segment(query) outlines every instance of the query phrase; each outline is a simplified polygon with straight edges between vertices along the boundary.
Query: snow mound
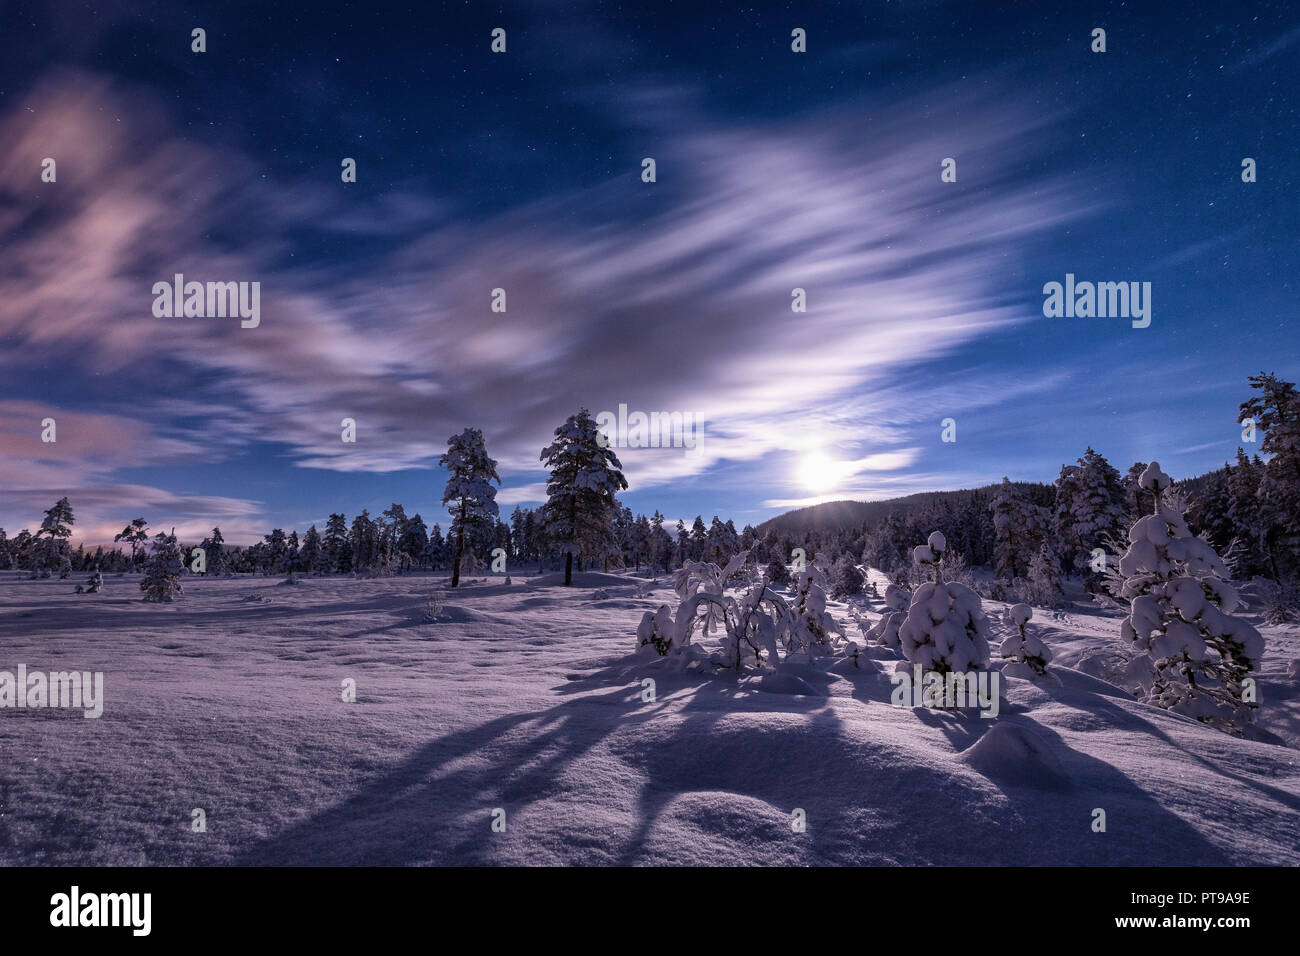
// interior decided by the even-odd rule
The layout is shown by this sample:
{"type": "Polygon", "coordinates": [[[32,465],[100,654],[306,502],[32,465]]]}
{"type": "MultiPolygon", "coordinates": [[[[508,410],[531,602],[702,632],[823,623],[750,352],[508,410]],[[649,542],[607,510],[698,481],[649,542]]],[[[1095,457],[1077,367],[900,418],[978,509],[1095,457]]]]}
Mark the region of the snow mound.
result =
{"type": "Polygon", "coordinates": [[[758,690],[769,693],[786,694],[800,696],[818,696],[818,692],[803,679],[792,673],[778,671],[765,674],[754,684],[758,690]]]}
{"type": "Polygon", "coordinates": [[[438,613],[436,619],[437,623],[476,623],[492,621],[497,619],[492,615],[456,604],[445,604],[438,613]]]}
{"type": "Polygon", "coordinates": [[[999,721],[972,746],[955,759],[1000,785],[1046,789],[1059,789],[1068,786],[1069,778],[1047,742],[1039,735],[1021,725],[999,721]]]}

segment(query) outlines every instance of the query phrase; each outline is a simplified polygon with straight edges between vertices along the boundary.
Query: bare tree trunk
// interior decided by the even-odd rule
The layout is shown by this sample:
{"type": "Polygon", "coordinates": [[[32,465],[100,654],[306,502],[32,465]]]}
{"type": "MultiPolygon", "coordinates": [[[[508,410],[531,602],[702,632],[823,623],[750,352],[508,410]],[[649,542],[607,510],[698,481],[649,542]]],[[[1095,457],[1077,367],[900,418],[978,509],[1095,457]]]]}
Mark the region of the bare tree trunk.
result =
{"type": "Polygon", "coordinates": [[[452,588],[458,587],[459,581],[461,563],[464,547],[465,506],[463,499],[458,530],[457,547],[451,583],[452,588]]]}

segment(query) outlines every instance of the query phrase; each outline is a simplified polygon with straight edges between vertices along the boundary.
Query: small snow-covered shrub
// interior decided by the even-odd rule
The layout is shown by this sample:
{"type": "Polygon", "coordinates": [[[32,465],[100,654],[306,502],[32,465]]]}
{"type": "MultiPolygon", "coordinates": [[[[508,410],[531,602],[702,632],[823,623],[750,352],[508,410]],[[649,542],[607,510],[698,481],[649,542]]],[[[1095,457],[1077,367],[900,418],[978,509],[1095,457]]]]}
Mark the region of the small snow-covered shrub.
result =
{"type": "Polygon", "coordinates": [[[725,584],[744,564],[746,553],[739,554],[721,568],[711,563],[689,561],[675,573],[674,582],[680,603],[674,616],[666,605],[644,614],[637,633],[637,651],[668,657],[680,668],[764,669],[792,659],[806,660],[816,656],[843,655],[849,648],[841,646],[842,630],[825,608],[824,573],[814,565],[795,577],[796,600],[789,604],[763,575],[734,594],[725,593],[725,584]],[[690,641],[697,628],[707,635],[720,630],[719,647],[710,654],[690,641]]]}
{"type": "Polygon", "coordinates": [[[1300,598],[1294,584],[1290,582],[1279,582],[1272,585],[1268,590],[1265,598],[1264,611],[1265,620],[1270,624],[1283,624],[1292,622],[1297,617],[1297,609],[1300,605],[1300,598]]]}
{"type": "Polygon", "coordinates": [[[103,586],[103,577],[101,572],[97,568],[90,576],[85,585],[85,593],[100,593],[103,586]]]}
{"type": "Polygon", "coordinates": [[[637,631],[638,651],[652,650],[660,656],[666,656],[673,645],[675,629],[675,623],[668,605],[661,605],[655,612],[645,612],[637,631]]]}
{"type": "Polygon", "coordinates": [[[869,630],[865,634],[866,639],[887,647],[898,649],[900,645],[899,638],[899,629],[907,616],[907,609],[911,599],[911,592],[894,584],[889,584],[885,591],[884,600],[889,610],[883,613],[879,621],[869,630]]]}
{"type": "Polygon", "coordinates": [[[1120,596],[1130,601],[1130,613],[1121,626],[1121,635],[1143,653],[1133,664],[1145,701],[1238,734],[1252,720],[1255,703],[1245,692],[1245,681],[1264,653],[1264,638],[1245,620],[1229,615],[1238,605],[1237,591],[1227,582],[1228,572],[1221,558],[1206,541],[1191,534],[1181,513],[1161,498],[1172,481],[1154,461],[1139,476],[1139,486],[1153,494],[1154,512],[1139,519],[1129,531],[1129,547],[1119,562],[1120,596]]]}
{"type": "Polygon", "coordinates": [[[843,638],[842,630],[826,609],[827,576],[815,563],[794,576],[795,598],[783,631],[787,660],[791,655],[824,656],[834,651],[837,637],[843,638]]]}
{"type": "Polygon", "coordinates": [[[1046,673],[1047,665],[1052,659],[1052,652],[1037,636],[1027,633],[1026,627],[1033,613],[1029,605],[1021,603],[1008,608],[1007,615],[1008,622],[1017,629],[1015,634],[1003,640],[999,654],[1004,658],[1011,658],[1013,662],[1002,671],[1009,676],[1028,677],[1040,676],[1046,673]]]}
{"type": "Polygon", "coordinates": [[[443,593],[436,591],[426,599],[425,621],[436,621],[443,611],[443,593]]]}
{"type": "MultiPolygon", "coordinates": [[[[719,598],[723,595],[728,578],[742,568],[749,554],[745,551],[735,556],[722,568],[711,562],[687,560],[673,575],[673,586],[678,598],[684,602],[700,592],[719,598]]],[[[711,635],[716,627],[723,621],[725,614],[724,606],[720,603],[708,602],[704,625],[705,635],[711,635]]]]}
{"type": "Polygon", "coordinates": [[[930,534],[927,544],[913,549],[915,563],[931,568],[936,580],[922,583],[913,594],[906,617],[898,631],[901,650],[909,663],[920,666],[922,670],[943,673],[987,668],[989,664],[989,627],[979,595],[964,585],[956,582],[944,583],[939,567],[947,543],[940,531],[930,534]]]}
{"type": "Polygon", "coordinates": [[[161,603],[169,603],[184,592],[180,581],[183,565],[183,556],[174,534],[160,533],[154,537],[151,553],[146,565],[143,579],[140,584],[140,588],[144,593],[144,600],[148,602],[161,603]]]}
{"type": "Polygon", "coordinates": [[[601,601],[610,599],[611,596],[607,589],[600,588],[593,591],[591,596],[591,600],[596,601],[601,601]]]}

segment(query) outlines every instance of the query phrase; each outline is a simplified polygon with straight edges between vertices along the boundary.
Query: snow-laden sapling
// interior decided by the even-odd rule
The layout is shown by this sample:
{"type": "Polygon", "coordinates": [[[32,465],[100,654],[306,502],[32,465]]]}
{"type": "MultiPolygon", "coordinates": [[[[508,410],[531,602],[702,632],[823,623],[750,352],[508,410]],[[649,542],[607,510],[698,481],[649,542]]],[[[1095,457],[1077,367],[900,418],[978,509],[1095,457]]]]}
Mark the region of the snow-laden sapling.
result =
{"type": "MultiPolygon", "coordinates": [[[[711,562],[687,560],[673,574],[673,587],[680,601],[685,602],[700,591],[720,599],[724,592],[728,578],[743,567],[749,551],[734,556],[723,569],[711,562]]],[[[721,602],[707,602],[709,606],[706,612],[704,624],[704,634],[709,635],[724,621],[725,607],[721,602]]]]}
{"type": "Polygon", "coordinates": [[[795,599],[782,631],[787,660],[797,654],[809,657],[830,655],[835,652],[837,640],[844,637],[842,629],[826,609],[827,576],[815,562],[794,576],[795,599]]]}
{"type": "Polygon", "coordinates": [[[1139,486],[1153,494],[1154,512],[1139,519],[1129,531],[1129,547],[1119,561],[1120,596],[1130,601],[1130,613],[1121,626],[1122,636],[1144,653],[1137,659],[1143,670],[1139,679],[1145,701],[1233,732],[1240,732],[1253,718],[1255,702],[1245,683],[1264,652],[1263,638],[1247,621],[1229,615],[1239,604],[1236,590],[1227,583],[1228,572],[1221,558],[1206,541],[1191,534],[1181,513],[1161,498],[1172,482],[1154,461],[1139,476],[1139,486]]]}
{"type": "Polygon", "coordinates": [[[916,562],[932,570],[935,579],[921,584],[913,594],[907,615],[898,632],[902,652],[908,662],[925,672],[944,673],[986,669],[989,664],[989,626],[978,594],[964,585],[956,582],[944,584],[939,566],[947,543],[940,531],[929,535],[928,543],[914,548],[913,557],[916,562]]]}
{"type": "Polygon", "coordinates": [[[725,594],[725,583],[742,568],[748,552],[741,552],[723,568],[708,562],[689,562],[675,574],[675,587],[681,602],[674,616],[666,605],[645,614],[638,629],[637,650],[667,656],[680,668],[709,666],[740,671],[746,667],[761,668],[782,663],[781,650],[785,651],[784,660],[843,653],[836,636],[843,637],[839,626],[825,610],[824,574],[818,569],[801,572],[796,583],[796,603],[790,604],[777,593],[765,573],[737,594],[725,594]],[[722,631],[719,649],[708,655],[690,641],[697,627],[708,634],[718,627],[722,631]],[[705,614],[698,613],[701,606],[706,606],[705,614]]]}
{"type": "Polygon", "coordinates": [[[645,612],[637,631],[637,651],[641,652],[649,649],[661,656],[667,656],[674,643],[675,623],[671,612],[667,605],[661,605],[655,612],[645,612]]]}
{"type": "Polygon", "coordinates": [[[97,569],[90,576],[85,585],[85,593],[100,593],[103,586],[103,577],[101,571],[97,569]]]}
{"type": "Polygon", "coordinates": [[[425,621],[434,621],[438,620],[442,613],[444,605],[444,594],[440,591],[435,591],[426,598],[425,621]]]}
{"type": "Polygon", "coordinates": [[[144,577],[140,584],[146,602],[169,603],[184,592],[180,579],[183,567],[183,556],[174,534],[160,533],[155,536],[150,556],[146,565],[144,577]]]}
{"type": "Polygon", "coordinates": [[[895,649],[900,648],[899,630],[907,616],[907,611],[911,598],[911,592],[895,584],[889,584],[886,589],[884,596],[885,605],[891,610],[886,611],[873,627],[864,634],[867,640],[895,649]]]}
{"type": "Polygon", "coordinates": [[[1026,626],[1033,614],[1030,605],[1021,603],[1008,608],[1007,620],[1016,629],[1016,633],[1003,640],[1000,650],[1002,658],[1010,658],[1011,662],[1002,670],[1005,675],[1030,679],[1044,675],[1052,656],[1050,649],[1035,635],[1027,633],[1026,626]]]}

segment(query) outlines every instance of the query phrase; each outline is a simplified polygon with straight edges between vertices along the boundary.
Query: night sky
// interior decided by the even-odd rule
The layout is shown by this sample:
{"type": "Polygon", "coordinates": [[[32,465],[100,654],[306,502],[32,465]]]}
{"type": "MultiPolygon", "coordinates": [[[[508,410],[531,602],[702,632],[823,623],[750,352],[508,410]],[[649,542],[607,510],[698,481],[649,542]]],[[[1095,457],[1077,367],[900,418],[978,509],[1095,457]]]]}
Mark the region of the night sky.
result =
{"type": "Polygon", "coordinates": [[[1289,3],[1013,3],[604,3],[52,3],[0,4],[0,523],[12,536],[65,493],[78,514],[77,540],[104,541],[137,514],[192,538],[218,523],[232,543],[397,502],[435,522],[446,475],[435,464],[450,434],[481,427],[503,476],[502,513],[545,496],[537,453],[576,408],[692,411],[706,420],[701,450],[621,449],[633,511],[735,519],[737,527],[824,498],[878,498],[1013,479],[1048,481],[1092,444],[1118,467],[1155,458],[1176,478],[1202,473],[1234,457],[1247,376],[1266,369],[1296,380],[1300,340],[1287,325],[1297,314],[1300,7],[1289,3]],[[261,282],[261,326],[247,330],[232,318],[154,318],[152,285],[179,272],[191,280],[261,282]],[[1069,273],[1081,280],[1152,283],[1152,325],[1135,330],[1125,318],[1044,318],[1042,286],[1069,273]],[[939,181],[943,158],[957,158],[957,183],[939,181]],[[357,420],[357,443],[340,441],[341,418],[357,420]],[[357,183],[340,182],[342,158],[357,160],[357,183]],[[1092,28],[1106,29],[1107,53],[1090,52],[1092,28]],[[56,418],[58,442],[40,442],[43,418],[56,418]],[[792,288],[807,290],[808,312],[791,312],[792,288]],[[206,29],[207,53],[191,53],[192,28],[206,29]],[[793,28],[807,30],[808,53],[791,52],[793,28]],[[641,182],[642,158],[657,160],[657,183],[641,182]],[[507,30],[507,53],[490,52],[494,27],[507,30]],[[1242,183],[1242,158],[1257,160],[1258,182],[1242,183]],[[57,160],[57,182],[41,182],[42,158],[57,160]],[[495,287],[507,290],[508,312],[489,309],[495,287]],[[957,421],[957,442],[941,442],[942,419],[957,421]]]}

